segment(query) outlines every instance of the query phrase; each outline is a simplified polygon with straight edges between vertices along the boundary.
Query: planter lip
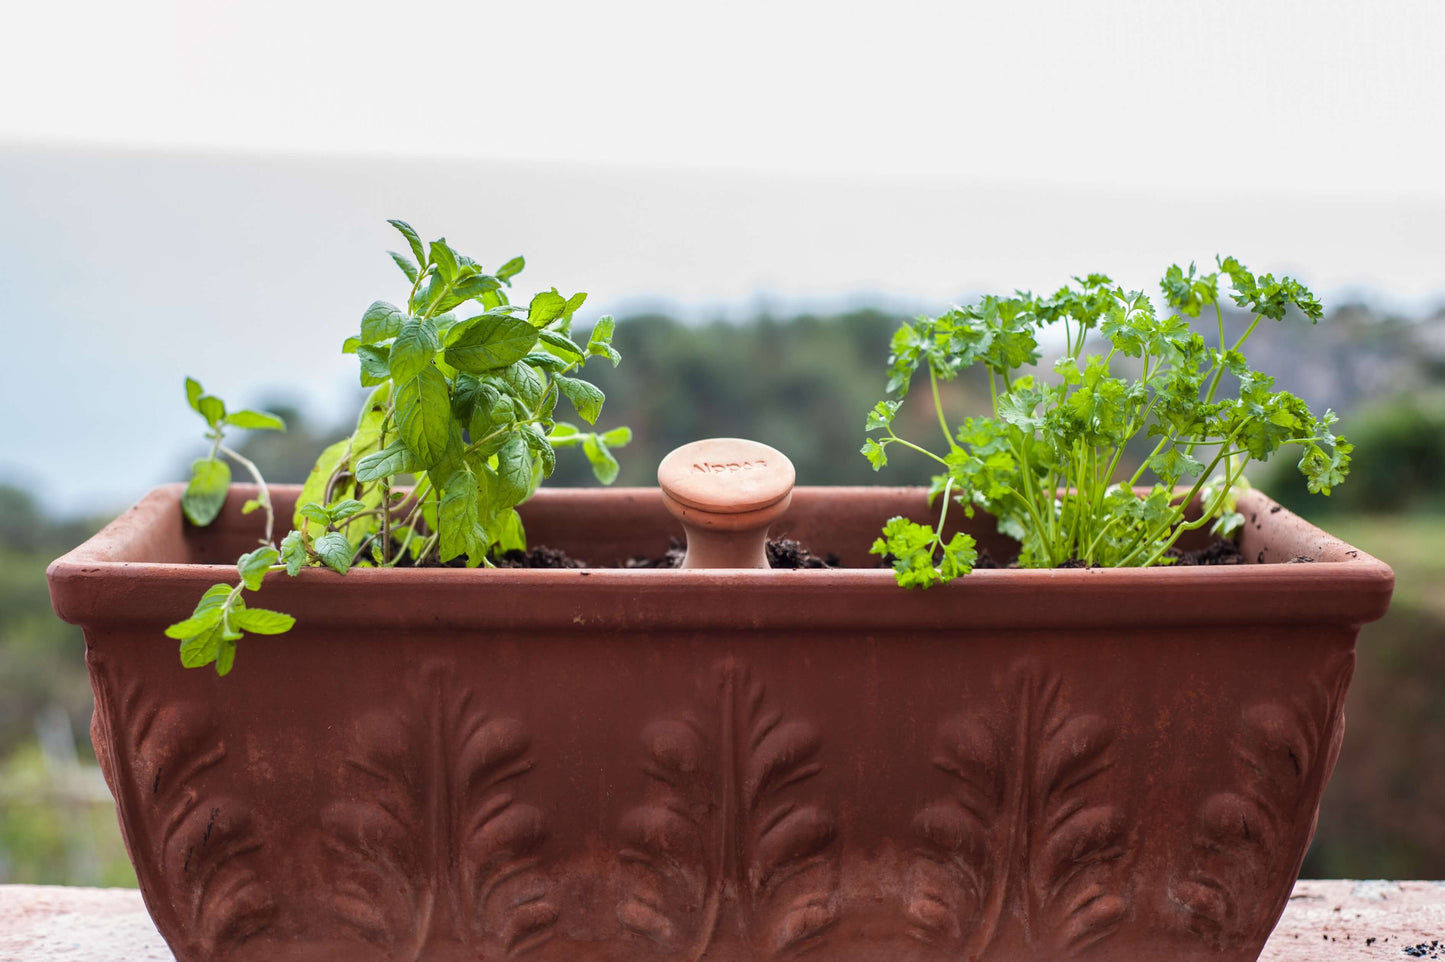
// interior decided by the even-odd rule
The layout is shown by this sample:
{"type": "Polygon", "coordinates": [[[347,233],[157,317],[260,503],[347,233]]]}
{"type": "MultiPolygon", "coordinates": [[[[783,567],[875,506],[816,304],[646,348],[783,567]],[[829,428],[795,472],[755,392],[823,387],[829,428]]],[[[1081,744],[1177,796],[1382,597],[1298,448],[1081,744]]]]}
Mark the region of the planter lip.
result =
{"type": "MultiPolygon", "coordinates": [[[[392,629],[419,621],[405,610],[426,612],[420,622],[429,627],[576,628],[580,630],[749,628],[894,630],[1002,628],[1087,628],[1282,623],[1356,626],[1383,616],[1395,582],[1389,566],[1300,519],[1259,492],[1250,490],[1240,499],[1240,512],[1265,524],[1285,523],[1304,533],[1315,563],[1112,569],[982,569],[952,583],[923,591],[898,589],[889,570],[461,569],[355,569],[343,578],[323,569],[307,569],[295,578],[269,577],[256,603],[293,613],[303,624],[314,610],[327,624],[392,629]]],[[[173,621],[185,617],[206,586],[238,580],[234,565],[143,561],[145,532],[171,512],[178,518],[182,483],[157,487],[85,543],[53,562],[47,571],[53,605],[60,618],[81,625],[173,621]]],[[[553,489],[538,491],[537,502],[578,497],[603,505],[661,499],[657,488],[553,489]]],[[[799,501],[820,498],[863,499],[918,489],[840,486],[796,488],[799,501]]],[[[272,492],[285,493],[300,487],[275,485],[272,492]]]]}

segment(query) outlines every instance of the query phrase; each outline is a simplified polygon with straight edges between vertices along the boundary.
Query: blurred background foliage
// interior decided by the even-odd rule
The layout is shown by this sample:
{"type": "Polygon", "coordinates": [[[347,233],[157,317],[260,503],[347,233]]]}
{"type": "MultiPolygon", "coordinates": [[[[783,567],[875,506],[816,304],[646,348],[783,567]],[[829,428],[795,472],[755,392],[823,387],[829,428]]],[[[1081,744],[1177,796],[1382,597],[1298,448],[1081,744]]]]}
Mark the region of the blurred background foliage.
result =
{"type": "MultiPolygon", "coordinates": [[[[1253,480],[1291,507],[1394,566],[1399,583],[1391,612],[1361,634],[1357,673],[1347,706],[1349,731],[1303,874],[1313,877],[1445,878],[1445,701],[1437,696],[1445,670],[1445,311],[1420,319],[1382,317],[1361,306],[1346,306],[1317,326],[1287,319],[1274,334],[1252,340],[1251,360],[1315,406],[1335,408],[1356,447],[1352,478],[1329,499],[1307,495],[1292,463],[1263,466],[1253,480]]],[[[616,341],[625,358],[617,372],[596,361],[587,370],[608,395],[601,426],[631,425],[637,440],[620,452],[622,484],[653,485],[657,462],[671,448],[699,437],[738,435],[773,444],[792,457],[802,484],[909,484],[927,480],[928,464],[899,457],[877,476],[858,453],[865,413],[882,395],[888,340],[902,317],[865,310],[834,316],[760,317],[745,323],[684,324],[657,313],[622,319],[616,341]]],[[[49,518],[26,491],[0,486],[0,881],[102,885],[135,884],[86,737],[91,706],[80,632],[52,615],[44,579],[45,565],[97,529],[103,521],[49,518]]],[[[286,435],[256,432],[243,448],[273,482],[301,481],[321,447],[347,432],[347,426],[319,424],[283,399],[271,399],[290,427],[286,435]]],[[[948,385],[948,404],[958,410],[983,409],[987,389],[967,375],[948,385]]],[[[553,484],[593,484],[583,458],[564,451],[553,484]]],[[[929,431],[931,408],[915,401],[902,414],[914,436],[929,431]]],[[[176,452],[177,479],[193,452],[176,452]]]]}

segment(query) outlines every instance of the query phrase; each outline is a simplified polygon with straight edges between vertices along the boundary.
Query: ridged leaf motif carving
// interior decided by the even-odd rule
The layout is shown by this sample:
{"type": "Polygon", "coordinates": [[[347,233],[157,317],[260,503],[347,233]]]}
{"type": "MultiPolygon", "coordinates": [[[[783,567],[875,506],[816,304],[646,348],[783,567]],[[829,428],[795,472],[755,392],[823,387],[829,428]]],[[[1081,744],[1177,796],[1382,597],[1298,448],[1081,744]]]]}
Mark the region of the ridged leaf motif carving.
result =
{"type": "Polygon", "coordinates": [[[1305,850],[1298,833],[1307,822],[1312,835],[1320,788],[1333,766],[1344,734],[1342,705],[1352,666],[1351,659],[1324,680],[1315,680],[1304,693],[1290,699],[1257,703],[1244,711],[1232,747],[1236,780],[1231,788],[1208,796],[1196,813],[1193,866],[1168,888],[1169,899],[1183,914],[1186,926],[1214,948],[1232,948],[1265,941],[1279,916],[1305,850]],[[1288,849],[1298,845],[1298,858],[1289,860],[1288,849]]]}
{"type": "Polygon", "coordinates": [[[152,914],[163,934],[194,957],[219,958],[269,927],[279,906],[259,874],[264,836],[254,823],[246,800],[204,789],[207,774],[225,762],[229,752],[212,709],[198,700],[181,700],[166,692],[160,699],[147,700],[142,682],[111,670],[92,653],[88,653],[92,674],[100,680],[93,730],[108,725],[110,751],[100,751],[107,782],[126,814],[130,846],[150,855],[136,857],[152,914]]]}
{"type": "Polygon", "coordinates": [[[461,942],[487,958],[496,946],[512,954],[535,947],[550,935],[559,912],[548,899],[537,852],[545,836],[541,809],[515,799],[513,784],[532,768],[529,737],[517,720],[492,717],[477,704],[472,691],[459,688],[447,666],[431,663],[407,679],[405,704],[365,715],[357,723],[345,762],[344,797],[323,810],[324,847],[335,871],[329,906],[348,926],[398,959],[424,959],[439,944],[461,942]]]}
{"type": "Polygon", "coordinates": [[[832,814],[815,801],[797,798],[798,790],[821,771],[819,731],[809,722],[789,719],[768,704],[764,685],[731,660],[714,668],[712,688],[700,711],[650,723],[643,732],[644,766],[650,785],[648,801],[625,815],[619,831],[625,848],[619,853],[627,874],[618,916],[623,926],[690,960],[700,957],[713,943],[735,936],[768,957],[810,945],[836,920],[836,827],[832,814]]]}
{"type": "Polygon", "coordinates": [[[1022,943],[1043,953],[1074,953],[1112,935],[1129,912],[1132,893],[1123,859],[1127,848],[1127,822],[1121,808],[1100,799],[1100,783],[1114,765],[1112,728],[1100,715],[1071,714],[1058,677],[1037,678],[1017,665],[998,687],[1008,711],[963,715],[947,720],[939,727],[934,765],[953,779],[952,793],[925,806],[915,817],[914,830],[921,842],[919,858],[913,866],[907,910],[916,935],[926,941],[960,951],[965,958],[981,957],[1005,924],[1019,924],[1022,943]]]}

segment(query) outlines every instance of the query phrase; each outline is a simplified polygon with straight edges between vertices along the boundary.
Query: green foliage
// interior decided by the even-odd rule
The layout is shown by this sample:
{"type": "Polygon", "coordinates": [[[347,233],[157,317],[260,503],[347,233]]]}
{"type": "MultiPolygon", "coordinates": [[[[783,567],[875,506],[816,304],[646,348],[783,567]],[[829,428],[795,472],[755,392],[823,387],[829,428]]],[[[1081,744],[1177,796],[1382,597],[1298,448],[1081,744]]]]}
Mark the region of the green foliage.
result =
{"type": "Polygon", "coordinates": [[[614,324],[609,316],[597,321],[585,348],[572,339],[571,325],[587,294],[564,295],[555,288],[536,294],[525,308],[510,302],[507,290],[525,262],[515,257],[493,275],[440,239],[425,245],[408,223],[391,220],[412,254],[389,254],[411,286],[403,307],[376,300],[361,315],[358,334],[346,339],[342,351],[357,356],[361,386],[372,389],[350,436],[324,449],[306,480],[293,517],[294,529],[274,544],[274,516],[267,487],[253,464],[223,444],[224,428],[285,428],[277,416],[249,410],[228,414],[225,405],[188,379],[187,402],[206,419],[213,450],[195,463],[182,505],[195,524],[210,524],[224,505],[232,472],[223,456],[247,467],[259,486],[259,497],[242,511],[266,509],[266,529],[259,548],[241,556],[238,586],[217,585],[202,597],[191,616],[169,628],[187,668],[211,664],[223,675],[232,670],[238,641],[247,633],[281,634],[295,622],[288,614],[247,607],[242,591],[257,591],[271,570],[295,576],[307,566],[325,566],[341,575],[358,566],[466,559],[468,566],[489,565],[492,553],[526,545],[516,510],[556,468],[556,447],[581,446],[598,480],[611,484],[620,468],[611,451],[632,439],[628,428],[586,433],[553,417],[560,398],[566,398],[581,419],[592,425],[602,413],[604,392],[576,375],[590,357],[621,360],[611,343],[614,324]]]}
{"type": "MultiPolygon", "coordinates": [[[[1445,513],[1445,431],[1445,393],[1414,393],[1373,404],[1351,413],[1351,437],[1362,457],[1352,468],[1349,485],[1334,494],[1320,509],[1327,514],[1422,512],[1445,513]]],[[[1301,511],[1309,500],[1308,479],[1282,465],[1273,465],[1260,479],[1272,496],[1293,511],[1301,511]]]]}
{"type": "MultiPolygon", "coordinates": [[[[1298,466],[1312,491],[1328,495],[1348,474],[1352,445],[1332,432],[1333,412],[1316,418],[1298,397],[1274,387],[1274,378],[1252,369],[1241,350],[1262,318],[1281,319],[1292,306],[1313,321],[1322,316],[1318,300],[1294,279],[1254,275],[1233,258],[1223,258],[1213,274],[1172,266],[1160,282],[1166,305],[1179,313],[1160,314],[1146,295],[1119,287],[1103,274],[1079,278],[1050,296],[984,297],[974,305],[903,323],[891,338],[888,391],[900,399],[881,402],[866,416],[865,431],[883,434],[866,440],[861,451],[876,471],[887,464],[891,445],[925,452],[944,470],[934,480],[934,492],[943,492],[943,513],[954,496],[970,515],[977,506],[997,516],[1000,530],[1022,542],[1021,565],[1051,567],[1073,560],[1114,567],[1169,563],[1166,553],[1184,531],[1213,523],[1215,531],[1226,535],[1242,523],[1233,508],[1246,466],[1289,444],[1301,450],[1298,466]],[[945,447],[940,455],[895,433],[894,418],[920,367],[926,370],[945,447]],[[987,372],[993,416],[967,419],[951,428],[939,387],[975,365],[987,372]],[[1234,344],[1226,346],[1218,285],[1227,276],[1233,301],[1254,314],[1248,328],[1234,344]],[[1064,348],[1049,377],[1036,370],[1042,332],[1050,326],[1062,332],[1064,348]],[[1140,436],[1159,439],[1132,478],[1119,470],[1126,446],[1140,436]],[[1189,325],[1206,308],[1213,308],[1219,326],[1215,347],[1189,325]],[[1190,520],[1185,509],[1202,494],[1203,514],[1190,520]],[[1135,489],[1148,473],[1156,480],[1149,491],[1135,489]],[[1226,373],[1238,392],[1221,391],[1226,373]],[[1091,336],[1098,349],[1084,353],[1091,336]]],[[[891,555],[900,585],[926,587],[970,570],[973,559],[924,527],[893,520],[873,550],[891,555]]]]}

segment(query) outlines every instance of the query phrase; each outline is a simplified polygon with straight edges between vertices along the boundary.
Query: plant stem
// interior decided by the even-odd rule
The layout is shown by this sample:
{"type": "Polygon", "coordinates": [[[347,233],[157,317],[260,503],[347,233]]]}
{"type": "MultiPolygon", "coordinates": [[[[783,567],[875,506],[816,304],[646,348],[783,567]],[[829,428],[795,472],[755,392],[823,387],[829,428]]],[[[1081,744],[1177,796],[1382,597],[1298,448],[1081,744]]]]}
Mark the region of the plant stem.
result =
{"type": "Polygon", "coordinates": [[[259,470],[253,462],[218,441],[216,446],[223,453],[244,466],[258,485],[258,500],[266,513],[265,535],[261,543],[268,545],[272,544],[274,528],[274,512],[268,487],[259,470]]]}

